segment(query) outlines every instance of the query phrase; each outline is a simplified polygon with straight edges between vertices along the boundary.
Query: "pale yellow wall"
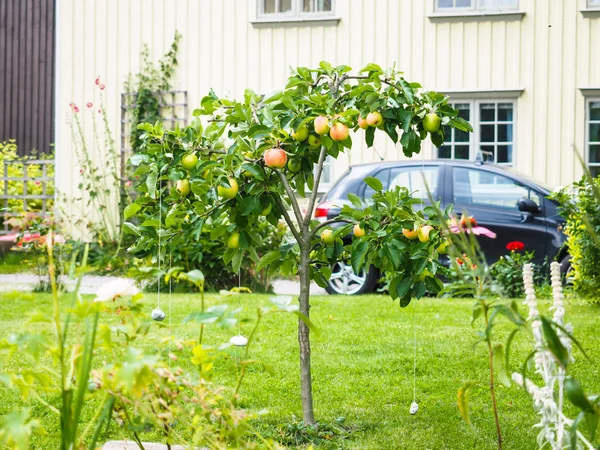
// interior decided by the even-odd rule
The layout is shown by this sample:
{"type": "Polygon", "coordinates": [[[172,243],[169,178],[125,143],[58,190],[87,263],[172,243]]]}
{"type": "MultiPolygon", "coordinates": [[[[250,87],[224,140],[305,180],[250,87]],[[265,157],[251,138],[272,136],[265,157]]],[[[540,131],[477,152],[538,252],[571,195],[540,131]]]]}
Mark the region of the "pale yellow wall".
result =
{"type": "MultiPolygon", "coordinates": [[[[585,100],[577,87],[600,87],[600,15],[585,18],[578,10],[585,8],[585,0],[521,0],[519,10],[525,13],[523,18],[507,20],[469,19],[430,20],[434,0],[337,0],[335,15],[341,19],[336,26],[267,27],[258,28],[250,23],[256,16],[256,0],[58,0],[57,141],[59,188],[65,192],[76,190],[78,169],[70,147],[70,132],[65,120],[70,100],[81,105],[90,100],[97,102],[98,92],[92,81],[99,74],[106,84],[107,104],[114,133],[118,138],[120,96],[126,75],[139,69],[141,44],[146,42],[156,60],[168,49],[176,29],[183,34],[175,87],[189,91],[190,112],[210,87],[220,94],[240,96],[246,86],[262,93],[283,86],[290,65],[316,66],[322,59],[337,64],[348,64],[358,70],[367,62],[375,62],[385,67],[394,63],[405,72],[408,79],[421,82],[426,88],[438,90],[499,90],[524,89],[518,100],[514,167],[554,185],[571,182],[582,173],[573,155],[573,145],[583,149],[585,100]]],[[[376,146],[386,159],[398,159],[402,152],[382,136],[376,140],[376,146]]],[[[375,153],[361,144],[352,149],[351,163],[377,160],[375,153]]],[[[341,174],[348,162],[345,156],[336,167],[336,175],[341,174]]],[[[424,145],[424,157],[431,157],[431,144],[424,145]]]]}

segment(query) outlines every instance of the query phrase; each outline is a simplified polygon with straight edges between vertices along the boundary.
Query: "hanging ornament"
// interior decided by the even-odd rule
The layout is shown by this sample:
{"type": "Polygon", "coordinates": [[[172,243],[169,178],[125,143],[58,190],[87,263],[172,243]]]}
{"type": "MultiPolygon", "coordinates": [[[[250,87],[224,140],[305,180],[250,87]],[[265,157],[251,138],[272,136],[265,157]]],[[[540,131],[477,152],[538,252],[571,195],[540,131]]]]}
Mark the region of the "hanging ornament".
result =
{"type": "Polygon", "coordinates": [[[415,401],[414,400],[411,404],[410,409],[410,413],[411,415],[415,415],[418,412],[419,408],[418,403],[415,401]]]}
{"type": "Polygon", "coordinates": [[[230,344],[231,344],[238,347],[244,347],[248,344],[248,339],[244,336],[240,334],[236,335],[229,339],[230,344]]]}
{"type": "Polygon", "coordinates": [[[151,314],[151,318],[156,321],[162,321],[166,318],[166,314],[158,307],[154,309],[151,314]]]}

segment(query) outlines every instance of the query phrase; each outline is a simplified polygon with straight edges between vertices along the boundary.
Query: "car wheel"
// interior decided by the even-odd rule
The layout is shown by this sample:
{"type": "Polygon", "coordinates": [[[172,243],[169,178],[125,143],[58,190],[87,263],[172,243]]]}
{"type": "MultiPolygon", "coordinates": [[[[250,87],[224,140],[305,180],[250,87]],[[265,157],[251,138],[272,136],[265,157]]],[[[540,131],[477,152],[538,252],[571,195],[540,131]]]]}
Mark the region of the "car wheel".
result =
{"type": "Polygon", "coordinates": [[[378,278],[377,268],[371,267],[368,272],[363,269],[356,275],[351,266],[345,261],[341,261],[332,266],[332,274],[327,284],[326,291],[330,294],[353,295],[366,294],[374,291],[378,278]]]}

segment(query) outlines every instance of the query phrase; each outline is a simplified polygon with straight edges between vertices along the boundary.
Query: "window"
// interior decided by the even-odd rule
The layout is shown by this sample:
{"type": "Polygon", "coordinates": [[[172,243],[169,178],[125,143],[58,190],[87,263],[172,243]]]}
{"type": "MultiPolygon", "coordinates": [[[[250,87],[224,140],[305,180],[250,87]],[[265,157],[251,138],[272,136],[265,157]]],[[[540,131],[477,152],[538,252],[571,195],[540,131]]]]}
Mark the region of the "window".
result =
{"type": "Polygon", "coordinates": [[[600,99],[588,101],[588,110],[586,115],[587,119],[587,160],[592,176],[596,177],[596,176],[600,175],[600,99]]]}
{"type": "MultiPolygon", "coordinates": [[[[435,198],[438,185],[439,169],[437,166],[410,166],[408,167],[399,167],[382,170],[373,175],[370,175],[380,180],[384,190],[393,189],[397,186],[402,186],[407,188],[414,198],[424,200],[428,200],[427,187],[435,198]]],[[[375,191],[370,187],[364,183],[363,199],[368,199],[372,197],[375,191]]]]}
{"type": "Polygon", "coordinates": [[[587,1],[588,7],[600,7],[600,0],[589,0],[587,1]]]}
{"type": "Polygon", "coordinates": [[[444,130],[445,134],[445,140],[443,145],[437,149],[438,158],[445,159],[452,159],[473,160],[481,152],[483,160],[499,164],[512,165],[514,152],[515,102],[481,100],[483,101],[457,102],[451,105],[459,111],[459,115],[469,121],[473,126],[474,132],[470,134],[446,126],[444,130]]]}
{"type": "Polygon", "coordinates": [[[258,0],[259,9],[258,13],[259,17],[267,17],[271,19],[275,17],[295,19],[310,18],[316,16],[324,16],[333,14],[333,7],[334,0],[258,0]]]}
{"type": "Polygon", "coordinates": [[[476,206],[500,208],[515,209],[518,207],[518,201],[522,199],[530,199],[536,202],[539,206],[543,206],[543,200],[538,193],[524,186],[505,176],[481,170],[455,167],[453,170],[453,203],[462,206],[476,206]]]}
{"type": "MultiPolygon", "coordinates": [[[[507,11],[518,9],[519,4],[518,0],[436,0],[436,11],[447,12],[464,12],[471,11],[476,12],[507,11]]],[[[600,0],[589,0],[592,1],[600,1],[600,0]]]]}

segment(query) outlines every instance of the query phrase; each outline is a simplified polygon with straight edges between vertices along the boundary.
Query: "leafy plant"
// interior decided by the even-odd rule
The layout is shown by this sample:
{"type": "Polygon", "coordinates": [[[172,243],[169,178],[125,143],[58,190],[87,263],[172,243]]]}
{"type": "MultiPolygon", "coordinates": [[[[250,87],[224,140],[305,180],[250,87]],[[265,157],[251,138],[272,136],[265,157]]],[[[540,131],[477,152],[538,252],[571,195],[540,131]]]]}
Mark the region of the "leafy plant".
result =
{"type": "Polygon", "coordinates": [[[507,298],[518,298],[524,294],[523,279],[522,274],[524,265],[530,263],[534,256],[534,251],[522,252],[525,246],[521,241],[508,242],[506,247],[510,254],[501,256],[498,261],[491,266],[491,274],[495,282],[499,285],[501,294],[507,298]]]}
{"type": "Polygon", "coordinates": [[[590,173],[585,168],[587,172],[581,180],[556,192],[552,193],[551,197],[560,203],[559,212],[566,220],[563,230],[567,236],[567,244],[571,258],[572,269],[571,274],[574,290],[583,297],[596,298],[600,295],[600,242],[598,238],[598,231],[600,227],[600,205],[597,201],[600,197],[600,178],[592,178],[590,173]]]}
{"type": "MultiPolygon", "coordinates": [[[[334,67],[323,61],[316,70],[300,67],[293,71],[284,90],[267,97],[247,90],[242,101],[219,98],[213,91],[203,99],[194,116],[211,116],[205,129],[199,119],[190,127],[166,131],[160,123],[140,125],[142,144],[130,161],[136,168],[138,199],[125,210],[126,218],[139,217],[139,223],[125,222],[125,230],[138,238],[129,251],[138,258],[153,254],[163,262],[170,246],[178,246],[192,231],[199,236],[205,224],[226,217],[227,221],[210,233],[228,247],[223,260],[231,264],[235,273],[239,272],[244,256],[258,262],[257,270],[267,267],[300,276],[299,312],[309,318],[310,301],[309,286],[311,279],[323,286],[331,274],[331,266],[344,252],[343,238],[354,224],[370,232],[351,247],[354,268],[370,263],[398,269],[396,292],[403,306],[408,303],[408,292],[421,297],[428,290],[439,291],[439,283],[432,276],[421,278],[421,270],[428,267],[435,272],[440,237],[433,227],[425,228],[424,219],[412,212],[406,191],[381,192],[381,183],[375,179],[366,180],[378,193],[377,204],[356,223],[332,229],[334,222],[356,222],[361,213],[348,210],[343,217],[322,223],[312,220],[324,162],[327,156],[335,157],[352,146],[349,128],[365,128],[366,145],[372,146],[378,126],[395,142],[400,142],[407,157],[419,152],[422,140],[429,136],[437,146],[443,143],[444,127],[427,133],[422,119],[432,112],[437,113],[441,123],[467,131],[473,130],[448,103],[447,96],[433,92],[421,92],[419,83],[409,83],[396,70],[385,71],[375,64],[369,64],[357,75],[351,75],[349,66],[334,67]],[[260,243],[254,231],[263,216],[275,228],[283,218],[293,238],[283,242],[278,251],[272,251],[259,258],[254,247],[260,243]],[[419,245],[409,244],[398,223],[415,231],[417,226],[427,230],[419,245]],[[296,195],[308,198],[308,207],[302,213],[296,195]],[[415,261],[406,272],[399,264],[414,256],[415,261]]],[[[303,419],[306,424],[315,424],[312,397],[309,327],[299,320],[299,332],[303,419]]]]}

